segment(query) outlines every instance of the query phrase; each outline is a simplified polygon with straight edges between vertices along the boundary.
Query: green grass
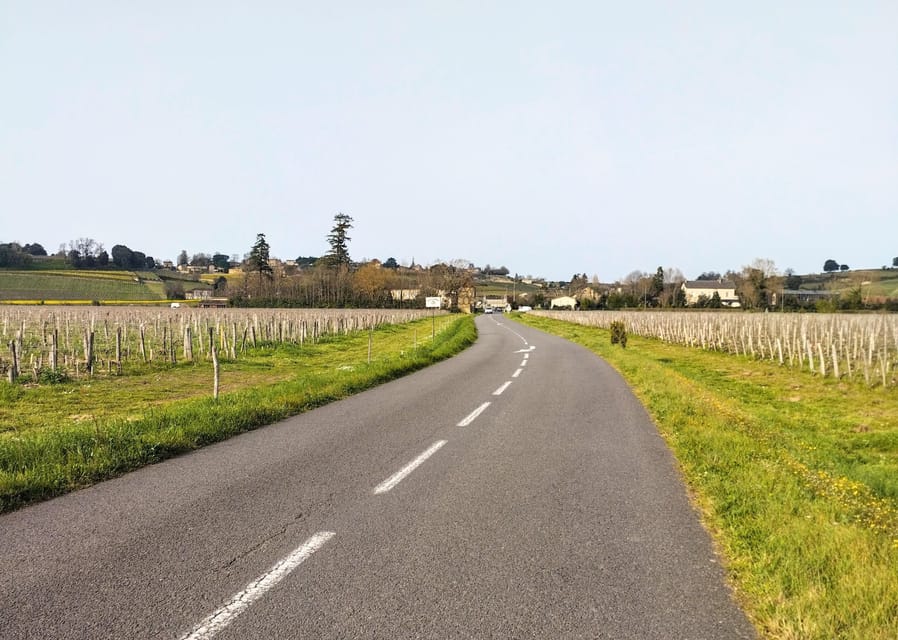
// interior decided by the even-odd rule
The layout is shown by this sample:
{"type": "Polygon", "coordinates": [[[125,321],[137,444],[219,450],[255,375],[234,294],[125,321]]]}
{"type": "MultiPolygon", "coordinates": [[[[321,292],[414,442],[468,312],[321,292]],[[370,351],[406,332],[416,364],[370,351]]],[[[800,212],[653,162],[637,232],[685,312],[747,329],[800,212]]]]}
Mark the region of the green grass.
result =
{"type": "Polygon", "coordinates": [[[132,272],[112,271],[20,271],[0,270],[0,300],[147,300],[154,299],[161,300],[165,298],[162,283],[158,281],[147,283],[141,280],[132,272]]]}
{"type": "Polygon", "coordinates": [[[898,395],[892,390],[848,384],[736,356],[665,344],[656,340],[629,337],[626,350],[610,344],[610,332],[531,316],[521,316],[521,321],[584,345],[603,357],[621,373],[647,407],[678,460],[695,503],[724,558],[738,598],[763,637],[790,639],[895,639],[898,628],[898,395]]]}
{"type": "Polygon", "coordinates": [[[204,362],[147,368],[139,375],[46,385],[12,385],[0,381],[0,512],[54,496],[208,444],[326,403],[411,372],[452,355],[472,344],[477,335],[472,316],[440,318],[441,329],[431,341],[431,319],[383,327],[372,333],[372,361],[368,362],[368,333],[355,333],[305,345],[262,345],[237,361],[222,363],[222,385],[219,400],[211,399],[212,364],[204,362]]]}
{"type": "Polygon", "coordinates": [[[33,256],[30,264],[24,268],[28,270],[63,270],[67,268],[68,264],[65,258],[54,256],[33,256]]]}
{"type": "Polygon", "coordinates": [[[802,289],[817,290],[830,290],[845,293],[860,287],[863,296],[868,296],[878,298],[898,298],[898,270],[892,269],[870,269],[866,270],[857,270],[827,274],[812,274],[803,277],[802,289]]]}
{"type": "Polygon", "coordinates": [[[486,280],[481,280],[476,283],[476,293],[478,298],[482,298],[485,296],[511,296],[516,293],[519,297],[525,294],[531,295],[537,292],[544,291],[541,287],[520,282],[516,284],[509,282],[486,280]]]}

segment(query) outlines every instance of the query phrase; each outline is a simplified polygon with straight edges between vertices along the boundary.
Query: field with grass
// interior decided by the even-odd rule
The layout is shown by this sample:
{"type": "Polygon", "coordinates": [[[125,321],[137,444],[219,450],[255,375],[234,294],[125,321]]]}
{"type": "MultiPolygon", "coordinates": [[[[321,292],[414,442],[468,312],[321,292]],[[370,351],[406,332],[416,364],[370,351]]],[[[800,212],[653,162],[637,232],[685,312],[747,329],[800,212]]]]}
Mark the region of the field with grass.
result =
{"type": "Polygon", "coordinates": [[[177,310],[169,307],[119,308],[101,307],[71,308],[49,305],[0,307],[0,339],[9,349],[0,353],[0,373],[7,377],[22,377],[23,381],[38,381],[43,377],[91,377],[139,373],[146,367],[158,363],[177,364],[181,360],[193,361],[210,357],[212,346],[233,359],[237,359],[262,342],[298,344],[313,343],[325,337],[415,320],[430,315],[426,310],[412,309],[401,310],[233,309],[200,309],[183,306],[177,310]]]}
{"type": "Polygon", "coordinates": [[[648,311],[540,311],[533,314],[606,329],[616,322],[622,322],[630,333],[687,346],[747,356],[841,380],[863,380],[867,386],[898,387],[898,314],[795,314],[791,313],[755,314],[720,312],[679,313],[648,311]]]}
{"type": "Polygon", "coordinates": [[[741,604],[765,638],[796,640],[833,639],[894,639],[898,628],[898,391],[892,386],[868,386],[863,379],[847,380],[746,355],[694,348],[630,334],[625,348],[610,343],[610,330],[526,314],[519,321],[585,345],[611,363],[627,380],[648,409],[676,457],[696,506],[719,548],[741,604]]]}
{"type": "Polygon", "coordinates": [[[13,270],[0,270],[0,301],[28,300],[32,301],[65,300],[117,300],[121,301],[134,300],[165,300],[164,284],[157,278],[147,280],[133,272],[125,271],[48,270],[17,271],[13,270]]]}
{"type": "Polygon", "coordinates": [[[857,277],[861,289],[862,295],[883,298],[898,298],[898,269],[884,271],[876,271],[858,272],[857,277]]]}
{"type": "Polygon", "coordinates": [[[862,298],[898,298],[898,269],[865,269],[842,272],[813,274],[802,276],[801,290],[826,290],[846,294],[853,290],[860,290],[862,298]]]}
{"type": "Polygon", "coordinates": [[[485,279],[476,282],[475,287],[476,297],[481,298],[488,296],[497,296],[510,297],[516,294],[519,296],[532,295],[539,292],[544,292],[543,288],[537,285],[526,284],[521,282],[517,283],[485,279]]]}
{"type": "MultiPolygon", "coordinates": [[[[418,311],[416,321],[407,313],[403,322],[362,325],[360,312],[332,312],[319,319],[319,330],[329,325],[332,331],[319,331],[313,339],[291,341],[281,313],[279,323],[260,321],[256,342],[233,348],[228,332],[212,332],[220,367],[220,394],[213,400],[213,366],[211,354],[201,355],[198,343],[191,359],[180,357],[173,364],[168,357],[134,363],[122,374],[103,368],[95,375],[70,376],[63,368],[52,374],[46,368],[35,379],[24,377],[14,384],[0,381],[0,513],[99,481],[329,402],[405,374],[452,355],[471,344],[477,336],[472,317],[441,315],[433,319],[418,311]]],[[[220,316],[219,326],[231,328],[220,310],[189,311],[211,317],[220,316]]]]}

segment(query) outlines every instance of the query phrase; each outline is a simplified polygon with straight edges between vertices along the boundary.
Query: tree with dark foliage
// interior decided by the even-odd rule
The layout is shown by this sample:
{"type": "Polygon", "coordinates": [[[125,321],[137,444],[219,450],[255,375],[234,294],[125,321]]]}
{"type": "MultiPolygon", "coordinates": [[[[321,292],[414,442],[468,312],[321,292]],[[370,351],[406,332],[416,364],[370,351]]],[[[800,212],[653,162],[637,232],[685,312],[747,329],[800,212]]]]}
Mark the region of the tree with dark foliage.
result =
{"type": "Polygon", "coordinates": [[[269,257],[270,247],[263,233],[259,233],[246,261],[246,267],[249,272],[258,272],[259,276],[259,290],[261,294],[264,279],[270,279],[273,275],[273,271],[269,261],[269,257]]]}
{"type": "Polygon", "coordinates": [[[323,258],[326,265],[331,266],[350,265],[350,258],[348,250],[348,241],[352,239],[348,236],[348,232],[352,227],[353,218],[348,215],[341,212],[335,215],[334,220],[335,224],[327,238],[330,248],[329,252],[323,258]]]}

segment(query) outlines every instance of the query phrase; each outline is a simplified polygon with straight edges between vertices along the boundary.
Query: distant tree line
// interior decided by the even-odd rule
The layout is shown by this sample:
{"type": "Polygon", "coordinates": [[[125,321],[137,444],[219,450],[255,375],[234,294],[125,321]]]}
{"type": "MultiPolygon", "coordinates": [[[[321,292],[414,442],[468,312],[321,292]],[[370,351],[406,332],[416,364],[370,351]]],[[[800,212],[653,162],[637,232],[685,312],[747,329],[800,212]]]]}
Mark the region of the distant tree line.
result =
{"type": "Polygon", "coordinates": [[[47,256],[45,249],[38,243],[21,245],[12,241],[11,243],[0,243],[0,267],[11,268],[25,267],[30,265],[34,256],[47,256]]]}
{"type": "Polygon", "coordinates": [[[227,282],[226,293],[234,306],[325,307],[340,308],[349,307],[423,307],[426,296],[444,293],[457,309],[462,291],[473,284],[473,277],[467,262],[462,260],[434,265],[428,269],[401,269],[395,258],[390,257],[382,263],[374,260],[360,265],[352,260],[349,251],[350,231],[353,227],[353,217],[339,212],[334,218],[334,224],[327,236],[328,251],[320,257],[298,257],[295,265],[288,269],[279,264],[277,270],[272,266],[266,236],[260,232],[243,263],[244,278],[227,282]]]}
{"type": "Polygon", "coordinates": [[[824,263],[823,268],[824,272],[830,273],[838,271],[847,271],[851,268],[846,264],[841,264],[833,259],[827,259],[824,263]]]}

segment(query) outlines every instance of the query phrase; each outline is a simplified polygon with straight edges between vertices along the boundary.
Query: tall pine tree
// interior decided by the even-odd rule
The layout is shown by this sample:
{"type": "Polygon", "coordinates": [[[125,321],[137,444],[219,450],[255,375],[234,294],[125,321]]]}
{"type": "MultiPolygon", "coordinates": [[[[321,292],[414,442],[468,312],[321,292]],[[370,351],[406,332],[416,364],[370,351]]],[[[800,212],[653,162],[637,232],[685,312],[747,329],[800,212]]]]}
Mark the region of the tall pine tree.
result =
{"type": "Polygon", "coordinates": [[[247,259],[247,265],[249,272],[259,272],[259,289],[261,294],[262,289],[263,279],[272,277],[273,271],[269,261],[269,246],[263,233],[259,233],[247,259]]]}
{"type": "Polygon", "coordinates": [[[353,218],[348,215],[341,212],[335,215],[334,220],[334,225],[327,237],[330,249],[324,257],[325,263],[330,266],[350,265],[350,258],[348,250],[348,241],[352,239],[347,235],[352,226],[353,218]]]}

